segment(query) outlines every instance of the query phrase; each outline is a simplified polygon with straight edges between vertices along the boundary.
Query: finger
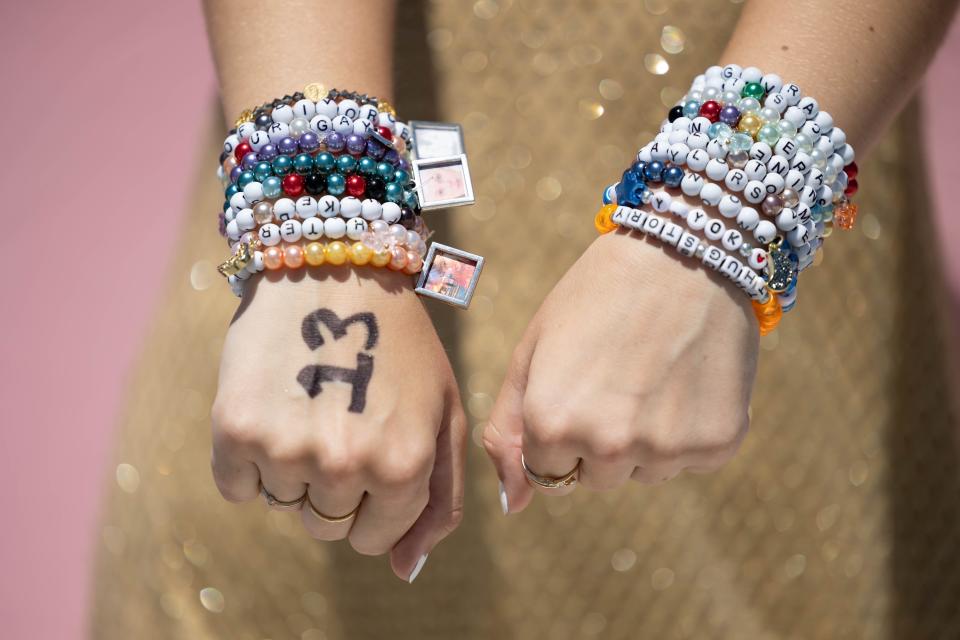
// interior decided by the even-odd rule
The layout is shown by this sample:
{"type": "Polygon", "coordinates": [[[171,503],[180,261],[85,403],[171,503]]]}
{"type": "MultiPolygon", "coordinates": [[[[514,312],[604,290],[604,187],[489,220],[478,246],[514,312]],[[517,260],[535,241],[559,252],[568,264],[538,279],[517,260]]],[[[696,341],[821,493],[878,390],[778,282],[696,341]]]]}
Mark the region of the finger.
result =
{"type": "Polygon", "coordinates": [[[579,483],[588,489],[595,491],[608,491],[618,488],[630,480],[635,467],[633,463],[629,462],[626,457],[607,458],[594,456],[588,456],[580,462],[579,483]]]}
{"type": "Polygon", "coordinates": [[[256,464],[237,455],[214,448],[211,457],[211,468],[215,483],[223,497],[230,502],[243,502],[255,499],[259,493],[260,472],[256,464]]]}
{"type": "Polygon", "coordinates": [[[450,399],[447,405],[446,414],[437,439],[436,456],[429,483],[429,501],[417,520],[391,551],[391,566],[397,576],[410,582],[417,577],[428,555],[436,545],[452,532],[460,524],[463,514],[463,505],[466,439],[466,420],[457,390],[449,391],[450,399]]]}
{"type": "Polygon", "coordinates": [[[534,352],[538,330],[534,320],[514,352],[507,372],[483,435],[484,447],[495,467],[500,481],[499,498],[504,514],[523,511],[532,499],[533,492],[525,477],[521,463],[521,455],[524,429],[523,410],[523,401],[526,388],[530,361],[534,352]]]}
{"type": "Polygon", "coordinates": [[[310,535],[315,539],[327,541],[339,540],[346,537],[354,523],[364,498],[364,492],[359,482],[329,482],[329,476],[320,476],[316,481],[309,484],[306,503],[301,511],[302,524],[310,535]]]}
{"type": "Polygon", "coordinates": [[[680,473],[682,467],[676,466],[662,466],[658,467],[636,467],[630,475],[631,479],[642,484],[659,484],[670,480],[680,473]]]}
{"type": "MultiPolygon", "coordinates": [[[[260,470],[262,488],[277,501],[284,502],[290,502],[298,500],[307,494],[307,485],[302,479],[302,475],[291,470],[289,466],[272,462],[259,462],[258,466],[260,470]]],[[[268,503],[269,508],[276,510],[291,510],[291,508],[280,505],[272,505],[268,503]]]]}

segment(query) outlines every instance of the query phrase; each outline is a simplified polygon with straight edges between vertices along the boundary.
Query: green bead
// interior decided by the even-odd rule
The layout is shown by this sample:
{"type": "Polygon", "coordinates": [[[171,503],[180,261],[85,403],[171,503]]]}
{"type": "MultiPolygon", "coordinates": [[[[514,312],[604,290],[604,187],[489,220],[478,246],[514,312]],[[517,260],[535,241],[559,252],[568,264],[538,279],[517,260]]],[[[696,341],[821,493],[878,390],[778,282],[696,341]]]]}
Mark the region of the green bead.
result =
{"type": "Polygon", "coordinates": [[[406,185],[409,180],[409,173],[401,169],[398,169],[393,172],[393,180],[398,183],[402,185],[406,185]]]}
{"type": "Polygon", "coordinates": [[[274,159],[272,163],[274,174],[278,176],[286,176],[293,168],[293,163],[289,156],[279,156],[274,159]]]}
{"type": "Polygon", "coordinates": [[[377,164],[376,160],[368,156],[363,156],[358,163],[358,168],[360,173],[366,175],[371,175],[375,173],[377,169],[377,164]]]}
{"type": "Polygon", "coordinates": [[[336,164],[337,170],[343,173],[351,173],[357,164],[356,158],[347,154],[337,157],[336,164]]]}
{"type": "Polygon", "coordinates": [[[772,147],[776,144],[780,137],[780,132],[778,127],[774,124],[767,124],[760,128],[757,135],[758,140],[766,143],[772,147]]]}
{"type": "Polygon", "coordinates": [[[261,182],[274,173],[271,164],[266,161],[261,161],[256,164],[254,168],[254,174],[257,180],[261,182]]]}
{"type": "Polygon", "coordinates": [[[759,83],[747,83],[740,94],[744,97],[750,97],[759,100],[763,98],[765,92],[763,86],[759,83]]]}
{"type": "Polygon", "coordinates": [[[333,155],[328,152],[321,152],[315,156],[314,163],[317,169],[322,172],[329,172],[335,167],[336,159],[333,155]]]}
{"type": "Polygon", "coordinates": [[[238,187],[242,188],[256,180],[255,174],[251,171],[243,171],[239,176],[237,182],[238,187]]]}
{"type": "Polygon", "coordinates": [[[335,195],[339,195],[343,193],[345,189],[345,177],[337,173],[332,173],[327,178],[327,189],[330,194],[335,195]]]}
{"type": "Polygon", "coordinates": [[[312,172],[314,167],[313,159],[309,154],[303,153],[294,157],[293,164],[294,168],[297,173],[301,175],[306,175],[312,172]]]}
{"type": "Polygon", "coordinates": [[[387,199],[393,202],[399,202],[403,195],[403,187],[396,183],[390,183],[385,186],[385,191],[387,199]]]}
{"type": "Polygon", "coordinates": [[[392,179],[394,168],[390,163],[382,162],[377,165],[377,171],[378,175],[385,179],[392,179]]]}

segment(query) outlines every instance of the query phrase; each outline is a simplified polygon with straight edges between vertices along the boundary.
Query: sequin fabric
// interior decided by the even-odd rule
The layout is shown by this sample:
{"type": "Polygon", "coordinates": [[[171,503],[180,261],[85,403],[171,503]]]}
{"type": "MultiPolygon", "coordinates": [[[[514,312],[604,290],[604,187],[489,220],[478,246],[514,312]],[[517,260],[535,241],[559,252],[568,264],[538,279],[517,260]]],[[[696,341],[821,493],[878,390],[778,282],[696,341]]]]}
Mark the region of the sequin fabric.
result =
{"type": "MultiPolygon", "coordinates": [[[[641,2],[450,0],[426,3],[403,2],[398,54],[399,111],[409,117],[463,122],[478,201],[474,207],[436,214],[438,236],[489,258],[472,309],[466,315],[430,306],[459,375],[473,432],[464,524],[433,554],[414,586],[393,578],[385,560],[358,556],[344,543],[317,543],[303,534],[296,515],[267,511],[261,502],[235,506],[219,498],[209,473],[209,414],[223,334],[235,303],[214,270],[223,245],[208,229],[209,212],[219,201],[215,181],[202,172],[164,300],[131,383],[98,539],[93,638],[330,640],[372,638],[953,638],[960,637],[960,468],[945,365],[936,263],[918,161],[901,153],[915,147],[915,108],[908,109],[864,165],[858,230],[831,238],[822,264],[805,275],[799,306],[764,340],[750,435],[738,457],[719,474],[681,477],[658,488],[632,485],[616,492],[537,500],[523,515],[501,516],[494,473],[477,443],[509,356],[536,304],[595,236],[592,221],[602,187],[614,180],[696,73],[716,60],[738,14],[734,3],[654,0],[641,2]],[[521,225],[535,235],[506,233],[521,225]]],[[[198,167],[212,167],[220,125],[204,144],[198,167]]]]}

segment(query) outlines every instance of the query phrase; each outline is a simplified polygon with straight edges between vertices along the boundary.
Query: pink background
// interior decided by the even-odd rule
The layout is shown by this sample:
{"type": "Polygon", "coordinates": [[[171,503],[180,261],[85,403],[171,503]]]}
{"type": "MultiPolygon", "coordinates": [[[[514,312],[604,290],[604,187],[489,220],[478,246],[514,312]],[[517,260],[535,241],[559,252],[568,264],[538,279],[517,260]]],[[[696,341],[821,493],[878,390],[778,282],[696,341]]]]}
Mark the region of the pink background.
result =
{"type": "MultiPolygon", "coordinates": [[[[89,593],[88,576],[94,545],[99,542],[97,507],[121,396],[168,264],[157,256],[170,256],[181,211],[144,198],[142,169],[163,167],[163,176],[155,182],[166,201],[183,202],[193,173],[194,142],[214,99],[215,82],[205,43],[199,3],[193,0],[154,3],[95,0],[79,3],[36,0],[5,6],[0,28],[5,138],[17,150],[0,173],[0,184],[9,204],[27,197],[38,202],[19,215],[9,208],[4,213],[9,271],[2,322],[0,405],[5,410],[0,451],[0,486],[5,504],[0,547],[0,634],[7,638],[83,638],[89,593]],[[48,230],[70,226],[70,238],[50,247],[48,230]],[[141,253],[130,235],[152,238],[149,253],[141,253]]],[[[960,102],[955,65],[960,58],[960,29],[955,23],[950,43],[941,53],[927,88],[931,156],[929,164],[941,212],[948,210],[947,186],[960,177],[951,151],[960,143],[951,108],[960,102]]],[[[954,300],[960,300],[960,260],[952,259],[949,281],[954,300]]],[[[960,218],[942,221],[950,230],[940,236],[957,237],[960,218]]]]}

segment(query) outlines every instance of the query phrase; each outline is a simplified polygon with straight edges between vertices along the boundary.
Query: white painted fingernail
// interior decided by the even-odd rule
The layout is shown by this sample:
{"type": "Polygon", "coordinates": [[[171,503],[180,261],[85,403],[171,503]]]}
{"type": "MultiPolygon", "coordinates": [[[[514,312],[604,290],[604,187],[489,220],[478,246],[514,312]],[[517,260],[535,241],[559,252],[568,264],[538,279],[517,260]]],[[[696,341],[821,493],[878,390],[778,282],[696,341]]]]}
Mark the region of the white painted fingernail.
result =
{"type": "Polygon", "coordinates": [[[503,482],[501,481],[498,488],[499,494],[500,504],[504,515],[509,515],[509,504],[508,499],[503,482]]]}
{"type": "Polygon", "coordinates": [[[428,554],[423,554],[419,559],[410,574],[407,582],[412,584],[421,571],[428,557],[428,554]]]}

